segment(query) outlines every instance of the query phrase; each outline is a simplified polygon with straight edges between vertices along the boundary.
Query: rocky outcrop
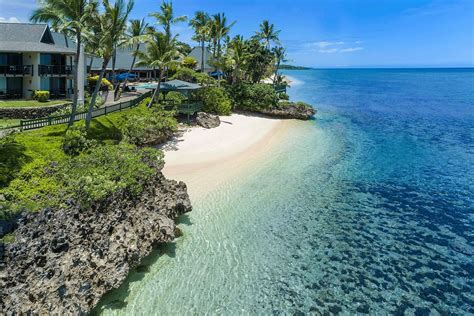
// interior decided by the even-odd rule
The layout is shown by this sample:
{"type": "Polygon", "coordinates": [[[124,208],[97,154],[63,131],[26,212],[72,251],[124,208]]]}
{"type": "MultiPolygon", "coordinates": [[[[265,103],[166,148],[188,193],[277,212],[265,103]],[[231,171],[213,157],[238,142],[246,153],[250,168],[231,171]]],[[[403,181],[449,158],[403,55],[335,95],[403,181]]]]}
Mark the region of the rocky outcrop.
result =
{"type": "Polygon", "coordinates": [[[138,265],[142,258],[148,255],[156,244],[172,241],[175,237],[175,220],[179,215],[192,210],[185,183],[167,180],[159,171],[154,179],[148,183],[139,198],[133,198],[125,192],[118,193],[107,200],[84,211],[75,206],[57,210],[45,209],[38,213],[30,213],[21,218],[14,233],[15,242],[5,245],[3,262],[5,266],[0,276],[0,312],[9,314],[86,314],[96,305],[103,294],[121,284],[131,269],[138,265]]]}
{"type": "Polygon", "coordinates": [[[40,107],[24,107],[0,108],[0,118],[17,119],[33,119],[46,117],[52,114],[57,111],[70,106],[70,103],[66,103],[64,104],[55,105],[40,107]]]}
{"type": "Polygon", "coordinates": [[[196,118],[196,120],[197,124],[205,128],[214,128],[219,126],[220,124],[220,120],[218,115],[214,115],[204,112],[198,112],[196,118]]]}
{"type": "Polygon", "coordinates": [[[316,110],[312,107],[305,103],[301,102],[288,102],[284,101],[279,103],[275,106],[269,109],[261,109],[260,113],[271,116],[282,118],[292,119],[307,120],[312,118],[316,114],[316,110]]]}

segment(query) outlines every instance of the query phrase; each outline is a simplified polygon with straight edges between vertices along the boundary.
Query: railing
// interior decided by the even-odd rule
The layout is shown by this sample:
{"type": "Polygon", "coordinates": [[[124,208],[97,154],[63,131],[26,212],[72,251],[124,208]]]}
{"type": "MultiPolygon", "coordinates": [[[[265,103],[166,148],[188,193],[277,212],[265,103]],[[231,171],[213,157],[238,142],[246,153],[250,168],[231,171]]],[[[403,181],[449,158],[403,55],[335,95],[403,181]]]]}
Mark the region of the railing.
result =
{"type": "Polygon", "coordinates": [[[0,91],[0,99],[21,99],[22,97],[22,91],[20,90],[7,90],[5,91],[0,91]]]}
{"type": "Polygon", "coordinates": [[[73,66],[67,65],[40,65],[42,64],[38,65],[38,72],[40,76],[63,75],[66,76],[72,75],[73,70],[73,66]]]}
{"type": "Polygon", "coordinates": [[[33,75],[33,65],[1,65],[0,68],[0,75],[6,76],[7,75],[11,75],[15,76],[20,75],[18,76],[29,75],[33,75]]]}
{"type": "MultiPolygon", "coordinates": [[[[55,125],[68,123],[70,119],[70,114],[64,114],[66,115],[54,116],[30,120],[20,120],[20,130],[28,130],[35,129],[50,125],[55,125]]],[[[151,96],[152,90],[141,95],[135,99],[104,107],[96,109],[92,111],[92,118],[98,117],[129,108],[137,106],[144,99],[151,96]]],[[[86,118],[87,114],[87,110],[83,112],[80,112],[75,115],[74,121],[78,121],[86,118]]]]}

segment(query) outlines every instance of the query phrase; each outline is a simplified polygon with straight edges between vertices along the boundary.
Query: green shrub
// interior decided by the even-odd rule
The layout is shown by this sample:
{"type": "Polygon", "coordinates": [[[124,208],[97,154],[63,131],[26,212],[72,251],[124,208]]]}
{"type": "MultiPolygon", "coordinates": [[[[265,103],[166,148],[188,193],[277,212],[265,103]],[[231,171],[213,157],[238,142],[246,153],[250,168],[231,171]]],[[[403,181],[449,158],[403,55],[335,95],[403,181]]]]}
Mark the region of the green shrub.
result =
{"type": "MultiPolygon", "coordinates": [[[[165,99],[167,102],[171,102],[176,104],[180,104],[188,98],[180,92],[172,91],[171,91],[166,93],[165,94],[165,99]]],[[[159,100],[162,101],[163,99],[163,95],[161,92],[159,100]]]]}
{"type": "Polygon", "coordinates": [[[283,92],[281,92],[278,96],[280,100],[289,100],[289,95],[287,93],[283,92]]]}
{"type": "MultiPolygon", "coordinates": [[[[99,75],[95,75],[97,76],[90,76],[87,78],[89,86],[91,87],[95,87],[99,78],[99,75]]],[[[102,86],[107,86],[109,91],[113,89],[113,85],[105,78],[102,78],[102,86]]]]}
{"type": "Polygon", "coordinates": [[[90,148],[95,144],[94,140],[87,139],[87,134],[85,128],[81,126],[74,126],[68,129],[62,142],[61,147],[65,154],[72,156],[77,156],[82,152],[90,148]]]}
{"type": "Polygon", "coordinates": [[[209,87],[201,90],[200,94],[203,104],[203,109],[205,112],[212,113],[220,115],[230,115],[232,106],[229,96],[226,91],[222,88],[218,87],[209,87]]]}
{"type": "Polygon", "coordinates": [[[195,69],[197,65],[197,61],[194,57],[188,56],[184,58],[182,62],[183,67],[185,67],[191,69],[195,69]]]}
{"type": "MultiPolygon", "coordinates": [[[[100,201],[110,196],[115,192],[125,190],[135,196],[141,192],[144,184],[156,173],[156,168],[163,167],[163,153],[153,148],[139,149],[132,145],[124,143],[118,145],[106,145],[94,147],[88,152],[56,162],[46,162],[42,160],[37,160],[22,170],[17,178],[12,181],[8,187],[1,192],[7,198],[5,203],[10,213],[24,210],[35,211],[45,207],[60,207],[69,200],[73,200],[80,206],[85,208],[95,201],[100,201]]],[[[5,213],[0,215],[4,218],[10,215],[5,213]]]]}
{"type": "Polygon", "coordinates": [[[277,105],[281,107],[294,106],[301,109],[313,109],[313,107],[309,104],[301,101],[295,102],[283,101],[277,105]]]}
{"type": "Polygon", "coordinates": [[[248,110],[252,110],[267,109],[277,105],[278,101],[278,97],[272,85],[268,84],[250,84],[242,83],[244,84],[233,85],[228,87],[228,90],[233,100],[234,107],[241,109],[248,110]]]}
{"type": "Polygon", "coordinates": [[[14,179],[18,172],[21,170],[22,166],[31,160],[25,153],[26,149],[24,145],[19,143],[15,140],[14,135],[11,135],[6,137],[0,138],[0,187],[7,186],[10,181],[14,179]]]}
{"type": "Polygon", "coordinates": [[[49,100],[50,96],[50,92],[48,91],[39,90],[35,90],[34,92],[33,90],[32,98],[40,102],[46,102],[49,100]]]}
{"type": "Polygon", "coordinates": [[[177,79],[178,80],[182,80],[188,82],[195,82],[196,80],[196,75],[197,73],[192,69],[185,67],[180,67],[173,76],[170,77],[171,80],[177,79]]]}
{"type": "Polygon", "coordinates": [[[164,142],[176,132],[177,128],[177,122],[173,115],[175,113],[156,109],[145,109],[139,113],[128,116],[120,129],[123,139],[128,142],[139,146],[148,145],[155,145],[164,142]]]}

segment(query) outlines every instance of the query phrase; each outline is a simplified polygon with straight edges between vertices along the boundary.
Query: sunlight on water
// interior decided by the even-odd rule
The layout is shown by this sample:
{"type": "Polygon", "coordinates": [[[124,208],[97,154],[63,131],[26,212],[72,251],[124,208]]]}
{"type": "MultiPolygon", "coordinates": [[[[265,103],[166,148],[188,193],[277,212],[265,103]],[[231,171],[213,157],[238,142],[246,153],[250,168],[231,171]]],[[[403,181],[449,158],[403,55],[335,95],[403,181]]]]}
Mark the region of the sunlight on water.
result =
{"type": "Polygon", "coordinates": [[[320,110],[316,121],[302,122],[293,128],[286,142],[269,154],[266,159],[239,178],[194,202],[194,210],[180,220],[184,236],[158,250],[132,274],[126,284],[103,299],[100,309],[104,315],[194,314],[209,313],[240,314],[271,313],[351,313],[466,314],[473,313],[474,291],[472,182],[473,141],[472,137],[474,96],[468,85],[474,82],[472,72],[364,72],[296,71],[289,74],[304,83],[291,88],[290,95],[315,103],[320,110]]]}

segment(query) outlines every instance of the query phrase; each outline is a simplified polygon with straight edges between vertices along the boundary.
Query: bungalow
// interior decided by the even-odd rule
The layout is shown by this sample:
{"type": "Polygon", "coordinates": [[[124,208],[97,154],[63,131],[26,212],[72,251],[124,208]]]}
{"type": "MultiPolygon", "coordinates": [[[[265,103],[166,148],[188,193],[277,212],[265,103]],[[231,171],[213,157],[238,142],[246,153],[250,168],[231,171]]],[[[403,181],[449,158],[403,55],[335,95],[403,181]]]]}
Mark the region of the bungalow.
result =
{"type": "MultiPolygon", "coordinates": [[[[59,33],[52,32],[47,24],[13,23],[0,23],[0,99],[23,98],[31,98],[33,90],[45,90],[50,91],[50,98],[69,98],[73,93],[73,78],[74,56],[76,52],[76,46],[74,42],[63,35],[59,33]]],[[[83,100],[82,96],[83,86],[81,84],[79,102],[83,100]]],[[[79,71],[83,76],[84,72],[79,71]]]]}
{"type": "MultiPolygon", "coordinates": [[[[205,47],[204,50],[204,73],[208,73],[214,71],[214,66],[213,68],[210,64],[212,57],[212,55],[209,49],[210,48],[205,47]]],[[[202,56],[202,49],[199,45],[199,47],[194,47],[188,55],[189,56],[195,58],[197,61],[197,65],[196,69],[201,70],[202,56]]]]}

